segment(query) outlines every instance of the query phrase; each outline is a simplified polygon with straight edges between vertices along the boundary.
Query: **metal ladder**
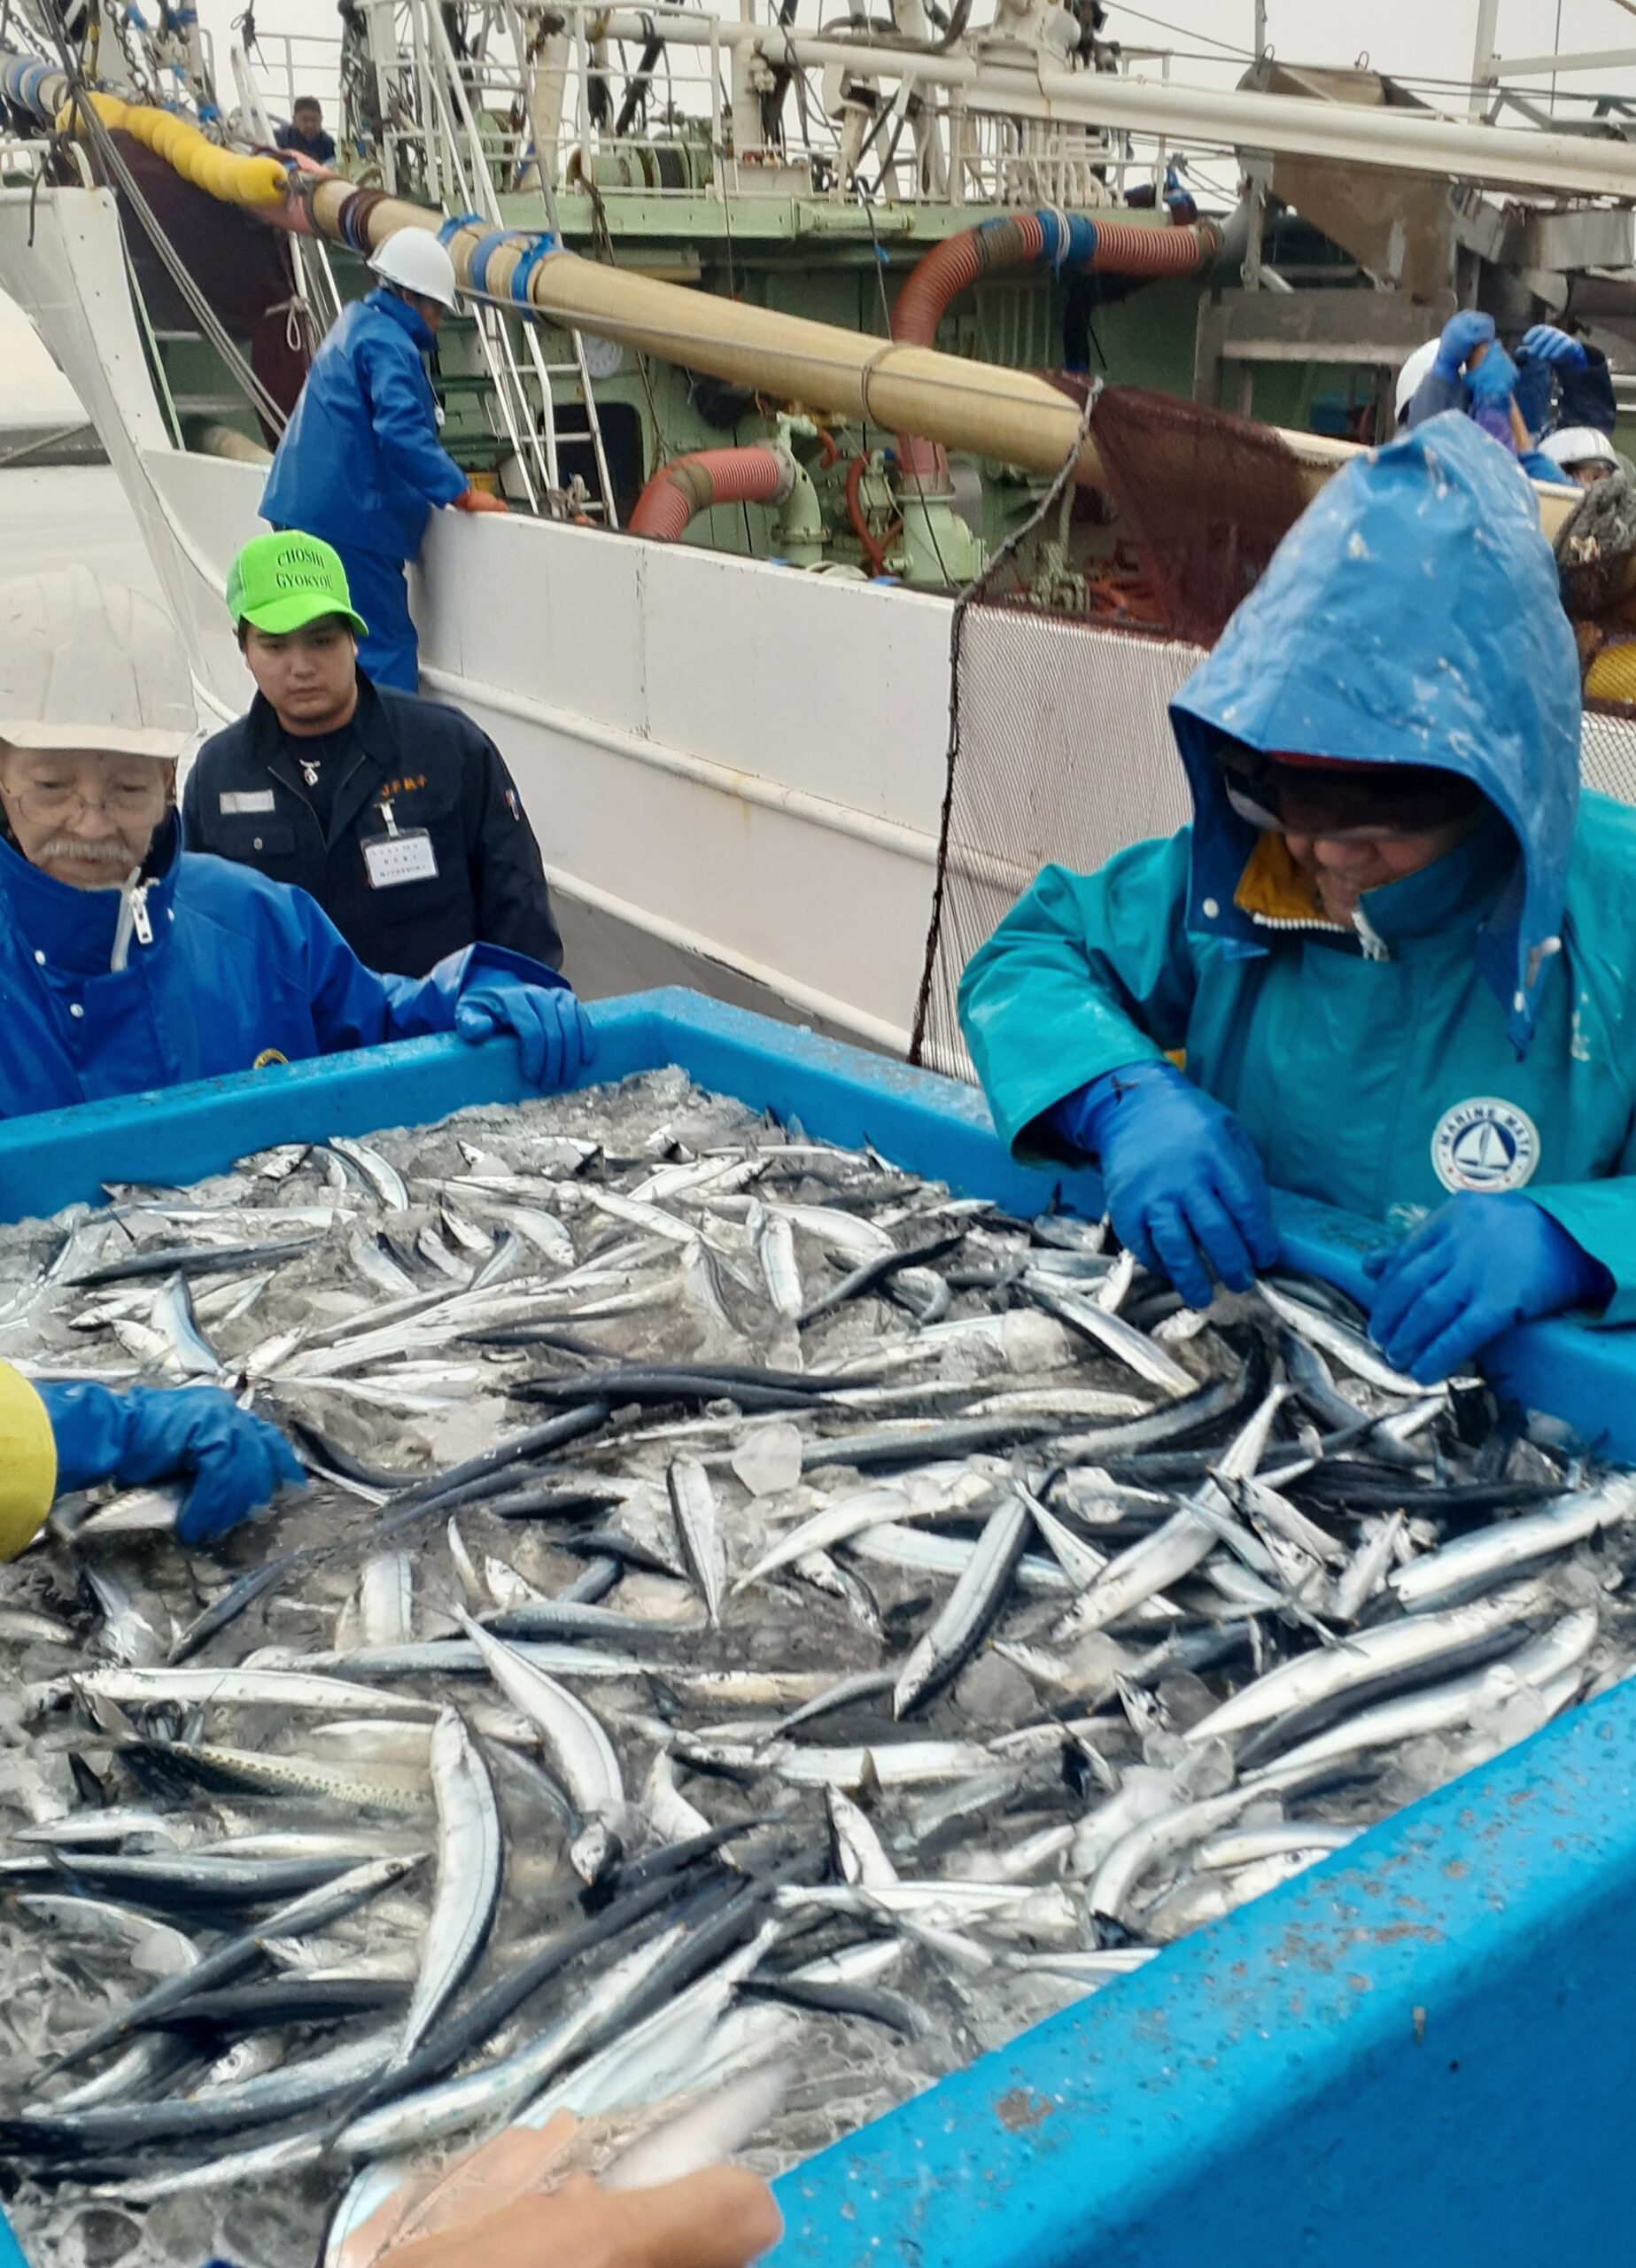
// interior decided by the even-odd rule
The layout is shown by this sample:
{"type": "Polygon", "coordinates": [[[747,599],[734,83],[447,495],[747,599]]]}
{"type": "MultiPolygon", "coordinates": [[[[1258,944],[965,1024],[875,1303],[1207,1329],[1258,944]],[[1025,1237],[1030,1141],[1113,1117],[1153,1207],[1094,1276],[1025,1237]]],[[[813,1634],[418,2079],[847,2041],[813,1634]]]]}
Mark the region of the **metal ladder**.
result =
{"type": "MultiPolygon", "coordinates": [[[[512,350],[502,312],[475,301],[480,338],[491,323],[492,343],[523,410],[523,420],[538,467],[542,440],[546,485],[560,493],[562,487],[553,379],[570,377],[578,382],[586,409],[588,431],[596,472],[598,495],[585,500],[585,511],[611,528],[617,524],[600,418],[580,332],[570,330],[573,359],[559,362],[547,361],[536,321],[523,314],[523,337],[541,397],[540,433],[536,435],[527,389],[512,350]]],[[[467,210],[480,211],[497,229],[505,224],[463,78],[448,40],[441,9],[434,4],[423,12],[417,4],[413,13],[429,26],[436,69],[425,75],[436,99],[454,185],[467,210]],[[443,89],[452,89],[461,129],[458,136],[443,89]]],[[[550,228],[559,235],[554,190],[542,166],[540,176],[550,228]]],[[[515,40],[522,29],[508,0],[515,40]]],[[[520,65],[524,50],[517,46],[520,65]]]]}
{"type": "MultiPolygon", "coordinates": [[[[573,360],[569,363],[545,366],[554,374],[576,378],[585,408],[588,431],[596,465],[600,499],[593,509],[601,512],[606,526],[618,526],[595,393],[585,350],[583,333],[571,328],[568,332],[573,360]]],[[[519,74],[519,93],[534,144],[534,161],[549,228],[560,243],[562,232],[553,176],[541,149],[528,91],[530,82],[526,34],[516,0],[501,0],[519,74]]]]}

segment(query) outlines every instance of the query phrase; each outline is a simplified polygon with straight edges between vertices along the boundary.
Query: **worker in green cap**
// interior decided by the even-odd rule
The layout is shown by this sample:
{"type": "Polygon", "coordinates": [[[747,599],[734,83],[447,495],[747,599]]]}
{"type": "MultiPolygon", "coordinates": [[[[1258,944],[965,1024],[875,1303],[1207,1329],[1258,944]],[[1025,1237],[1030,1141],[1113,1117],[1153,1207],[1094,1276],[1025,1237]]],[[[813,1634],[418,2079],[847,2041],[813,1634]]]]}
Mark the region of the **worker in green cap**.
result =
{"type": "Polygon", "coordinates": [[[358,643],[367,626],[353,606],[341,557],[323,540],[293,531],[253,538],[233,562],[226,600],[257,694],[246,715],[204,743],[186,782],[182,807],[186,847],[235,861],[310,893],[365,965],[383,973],[421,977],[446,955],[479,943],[504,947],[558,969],[563,958],[538,844],[504,761],[490,739],[460,711],[373,683],[358,664],[358,643]]]}

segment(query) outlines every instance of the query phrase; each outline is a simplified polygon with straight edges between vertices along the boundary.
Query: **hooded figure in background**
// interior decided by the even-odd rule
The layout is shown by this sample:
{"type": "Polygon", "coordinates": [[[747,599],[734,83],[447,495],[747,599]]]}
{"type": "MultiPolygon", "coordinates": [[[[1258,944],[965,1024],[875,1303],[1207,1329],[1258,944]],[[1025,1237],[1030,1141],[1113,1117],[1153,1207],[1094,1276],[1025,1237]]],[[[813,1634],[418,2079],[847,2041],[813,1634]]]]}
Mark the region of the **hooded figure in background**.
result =
{"type": "Polygon", "coordinates": [[[1636,1317],[1636,1057],[1625,1021],[1636,952],[1636,812],[1579,789],[1579,696],[1575,649],[1531,494],[1504,453],[1463,416],[1445,414],[1340,472],[1304,516],[1171,710],[1196,816],[1174,839],[1135,845],[1090,876],[1048,867],[969,964],[960,991],[963,1026],[1000,1132],[1019,1155],[1097,1157],[1120,1236],[1199,1305],[1216,1279],[1238,1289],[1277,1257],[1268,1182],[1407,1231],[1376,1273],[1372,1326],[1390,1361],[1425,1379],[1446,1375],[1516,1321],[1578,1306],[1617,1324],[1636,1317]]]}

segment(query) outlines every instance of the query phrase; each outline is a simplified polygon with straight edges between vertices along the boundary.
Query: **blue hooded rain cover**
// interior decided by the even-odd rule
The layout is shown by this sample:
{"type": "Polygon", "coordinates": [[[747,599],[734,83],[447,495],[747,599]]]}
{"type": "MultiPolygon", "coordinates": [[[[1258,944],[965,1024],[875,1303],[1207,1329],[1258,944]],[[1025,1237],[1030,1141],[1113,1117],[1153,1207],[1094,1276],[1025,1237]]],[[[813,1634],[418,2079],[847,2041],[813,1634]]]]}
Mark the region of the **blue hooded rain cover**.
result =
{"type": "Polygon", "coordinates": [[[1518,874],[1478,939],[1478,966],[1507,1009],[1509,1037],[1521,1054],[1531,1036],[1536,988],[1558,936],[1578,794],[1580,699],[1577,651],[1532,490],[1508,454],[1464,416],[1449,412],[1354,462],[1330,480],[1282,543],[1261,580],[1171,705],[1172,722],[1196,805],[1188,922],[1193,929],[1265,950],[1232,898],[1258,833],[1229,805],[1213,753],[1224,734],[1257,750],[1443,768],[1471,781],[1508,822],[1523,851],[1518,874]]]}

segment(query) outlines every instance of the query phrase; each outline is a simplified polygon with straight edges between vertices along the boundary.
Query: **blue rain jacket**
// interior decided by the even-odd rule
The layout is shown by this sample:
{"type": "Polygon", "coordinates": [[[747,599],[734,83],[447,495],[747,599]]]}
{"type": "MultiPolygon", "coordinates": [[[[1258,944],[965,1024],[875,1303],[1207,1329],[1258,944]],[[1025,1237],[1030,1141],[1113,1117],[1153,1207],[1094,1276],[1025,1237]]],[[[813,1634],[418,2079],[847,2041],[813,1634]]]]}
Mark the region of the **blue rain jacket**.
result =
{"type": "Polygon", "coordinates": [[[969,964],[960,990],[963,1027],[1000,1131],[1020,1155],[1050,1148],[1040,1115],[1087,1082],[1123,1064],[1181,1053],[1190,1076],[1239,1115],[1275,1185],[1402,1224],[1462,1189],[1522,1187],[1615,1275],[1609,1323],[1636,1317],[1636,812],[1578,788],[1579,694],[1574,647],[1531,493],[1509,456],[1462,416],[1444,416],[1345,470],[1313,503],[1172,708],[1172,724],[1194,797],[1195,822],[1169,841],[1138,843],[1089,876],[1048,867],[969,964]],[[1356,935],[1328,922],[1283,848],[1231,812],[1213,753],[1224,736],[1261,750],[1439,766],[1475,781],[1493,810],[1474,835],[1434,866],[1363,897],[1356,935]]]}
{"type": "MultiPolygon", "coordinates": [[[[1558,428],[1589,427],[1613,435],[1617,409],[1606,355],[1586,342],[1587,360],[1584,368],[1561,367],[1532,359],[1520,366],[1513,397],[1530,433],[1539,438],[1558,428]]],[[[1407,431],[1447,410],[1469,411],[1470,392],[1463,375],[1449,378],[1434,369],[1428,371],[1404,413],[1403,426],[1407,431]]],[[[1519,460],[1531,478],[1555,485],[1575,485],[1570,476],[1536,447],[1519,460]]]]}
{"type": "Polygon", "coordinates": [[[275,456],[260,506],[261,516],[277,527],[291,527],[325,539],[344,550],[368,550],[401,562],[417,555],[432,505],[447,505],[469,485],[466,476],[437,441],[436,399],[422,358],[433,345],[433,334],[419,315],[394,293],[379,288],[345,309],[321,346],[275,456]]]}
{"type": "Polygon", "coordinates": [[[139,924],[122,971],[112,971],[123,892],[81,890],[52,880],[0,840],[0,1117],[13,1116],[452,1029],[458,999],[469,984],[498,972],[544,988],[563,983],[554,972],[506,949],[481,945],[449,956],[422,980],[377,975],[363,966],[311,897],[221,858],[182,852],[174,818],[156,843],[139,924]]]}

